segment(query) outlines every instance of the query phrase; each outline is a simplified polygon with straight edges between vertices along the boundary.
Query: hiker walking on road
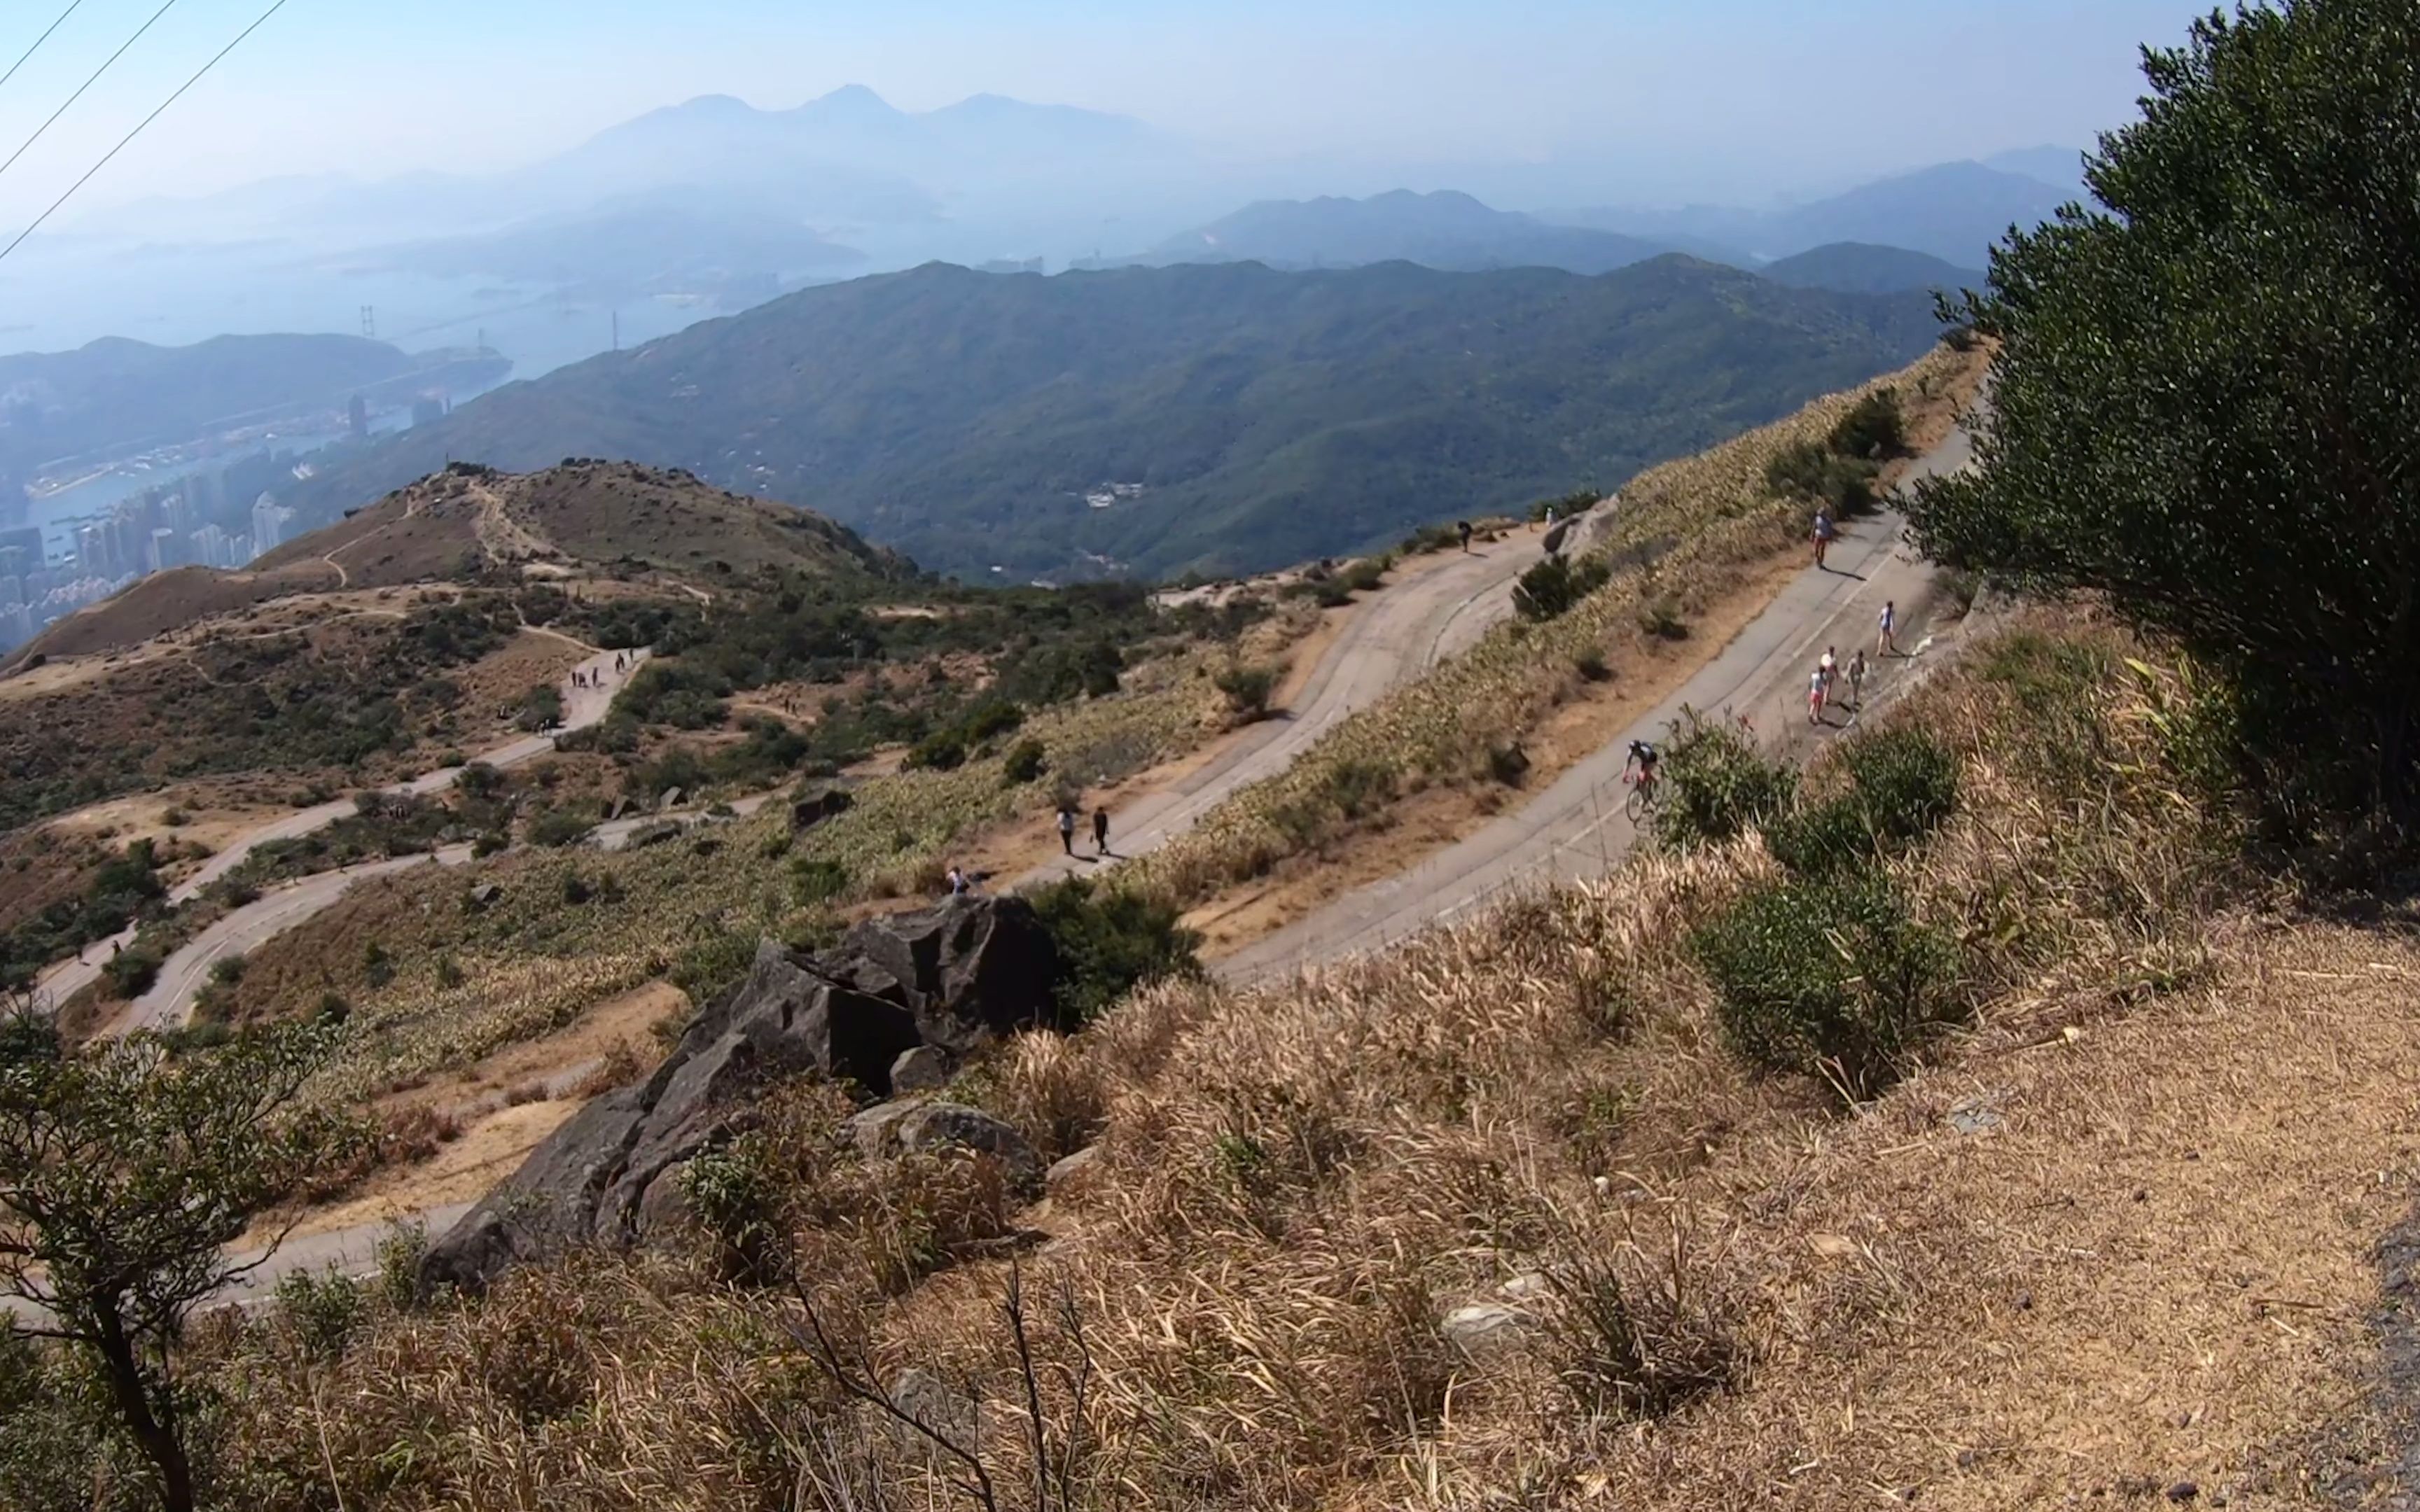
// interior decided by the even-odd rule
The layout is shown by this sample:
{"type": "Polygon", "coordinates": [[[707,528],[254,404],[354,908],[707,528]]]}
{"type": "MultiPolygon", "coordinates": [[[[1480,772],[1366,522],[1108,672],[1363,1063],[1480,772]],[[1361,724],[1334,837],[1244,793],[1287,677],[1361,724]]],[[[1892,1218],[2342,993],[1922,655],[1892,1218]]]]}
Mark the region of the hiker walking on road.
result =
{"type": "Polygon", "coordinates": [[[1061,802],[1057,816],[1057,826],[1063,841],[1063,849],[1066,855],[1073,856],[1073,838],[1076,828],[1076,810],[1072,799],[1061,802]]]}
{"type": "Polygon", "coordinates": [[[1473,532],[1471,524],[1466,520],[1457,521],[1457,530],[1462,552],[1468,553],[1473,532]]]}
{"type": "Polygon", "coordinates": [[[1880,612],[1877,646],[1877,656],[1896,655],[1895,634],[1896,623],[1895,601],[1887,600],[1880,612]]]}
{"type": "Polygon", "coordinates": [[[1852,695],[1851,708],[1862,712],[1862,685],[1868,671],[1868,664],[1864,652],[1860,649],[1854,653],[1846,670],[1852,695]]]}
{"type": "Polygon", "coordinates": [[[1838,670],[1836,648],[1828,647],[1820,660],[1818,670],[1823,687],[1825,703],[1828,707],[1830,695],[1837,684],[1838,670]]]}
{"type": "Polygon", "coordinates": [[[1820,570],[1824,567],[1828,547],[1837,535],[1837,528],[1827,505],[1819,505],[1815,514],[1813,526],[1814,563],[1820,570]]]}
{"type": "Polygon", "coordinates": [[[1097,807],[1092,818],[1093,832],[1096,849],[1096,856],[1104,857],[1109,856],[1109,817],[1105,807],[1097,807]]]}
{"type": "Polygon", "coordinates": [[[1811,725],[1823,724],[1824,692],[1825,687],[1823,675],[1820,670],[1810,674],[1807,705],[1807,722],[1811,725]]]}

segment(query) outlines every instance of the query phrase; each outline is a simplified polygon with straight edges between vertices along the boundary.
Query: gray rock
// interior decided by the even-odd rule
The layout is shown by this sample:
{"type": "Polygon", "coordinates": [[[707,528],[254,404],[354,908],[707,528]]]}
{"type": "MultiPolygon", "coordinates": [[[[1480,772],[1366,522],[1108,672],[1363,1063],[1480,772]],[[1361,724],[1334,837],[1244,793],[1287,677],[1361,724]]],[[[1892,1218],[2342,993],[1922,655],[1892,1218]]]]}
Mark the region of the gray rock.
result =
{"type": "Polygon", "coordinates": [[[1446,1338],[1475,1362],[1497,1359],[1523,1350],[1530,1340],[1534,1323],[1529,1315],[1516,1308],[1497,1304],[1484,1303],[1465,1305],[1446,1314],[1439,1326],[1446,1338]]]}
{"type": "MultiPolygon", "coordinates": [[[[970,1456],[981,1452],[981,1408],[978,1399],[955,1389],[930,1372],[912,1367],[898,1372],[886,1389],[892,1404],[927,1430],[942,1438],[958,1450],[970,1456]]],[[[922,1434],[895,1422],[891,1425],[902,1436],[905,1446],[939,1450],[922,1434]]]]}
{"type": "Polygon", "coordinates": [[[936,1046],[921,1044],[902,1053],[893,1062],[889,1071],[890,1084],[895,1093],[935,1090],[947,1084],[954,1072],[955,1062],[949,1053],[936,1046]]]}
{"type": "Polygon", "coordinates": [[[1053,1163],[1045,1172],[1045,1187],[1055,1194],[1078,1180],[1098,1165],[1101,1147],[1094,1145],[1075,1151],[1053,1163]]]}
{"type": "Polygon", "coordinates": [[[678,805],[683,795],[683,790],[675,786],[665,789],[659,796],[655,807],[658,813],[671,810],[678,805]]]}
{"type": "MultiPolygon", "coordinates": [[[[513,1266],[584,1243],[627,1247],[675,1220],[683,1207],[666,1175],[752,1124],[754,1102],[767,1088],[802,1073],[821,1073],[888,1094],[892,1065],[922,1042],[962,1053],[993,1033],[1027,1026],[1047,1012],[1053,959],[1047,935],[1027,903],[1012,898],[956,899],[924,913],[861,924],[839,951],[821,957],[795,955],[774,941],[761,945],[747,979],[700,1010],[672,1054],[645,1083],[597,1098],[551,1136],[430,1250],[420,1270],[423,1287],[479,1290],[513,1266]]],[[[1015,1131],[970,1107],[916,1103],[876,1120],[862,1139],[884,1150],[909,1151],[964,1146],[992,1153],[1022,1182],[1039,1176],[1040,1159],[1015,1131]]]]}
{"type": "Polygon", "coordinates": [[[483,911],[490,907],[501,895],[502,889],[500,886],[491,882],[477,884],[469,890],[469,901],[474,910],[483,911]]]}
{"type": "Polygon", "coordinates": [[[1049,989],[1058,964],[1049,936],[1021,899],[961,896],[924,911],[872,918],[853,926],[838,954],[851,958],[836,976],[861,990],[886,996],[896,995],[912,1011],[923,1041],[962,1055],[994,1037],[1048,1020],[1051,1011],[1049,989]]]}
{"type": "Polygon", "coordinates": [[[842,1126],[864,1159],[876,1161],[962,1147],[995,1157],[1016,1180],[1031,1182],[1043,1173],[1040,1156],[1019,1132],[991,1115],[961,1103],[913,1097],[879,1103],[853,1115],[842,1126]]]}

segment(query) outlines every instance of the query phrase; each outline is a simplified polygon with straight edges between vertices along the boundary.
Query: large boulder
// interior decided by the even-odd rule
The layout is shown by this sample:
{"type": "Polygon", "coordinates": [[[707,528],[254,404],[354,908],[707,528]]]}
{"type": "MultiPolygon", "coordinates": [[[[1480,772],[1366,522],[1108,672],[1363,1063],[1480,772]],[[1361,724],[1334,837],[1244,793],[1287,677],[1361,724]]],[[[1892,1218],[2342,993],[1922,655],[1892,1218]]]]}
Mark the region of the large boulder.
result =
{"type": "MultiPolygon", "coordinates": [[[[803,1072],[845,1078],[878,1095],[891,1092],[891,1070],[906,1052],[926,1044],[961,1056],[985,1038],[1039,1023],[1048,1014],[1055,959],[1047,933],[1022,899],[957,898],[927,911],[861,923],[838,950],[810,957],[765,941],[745,980],[701,1009],[666,1061],[644,1084],[597,1098],[570,1119],[432,1247],[422,1267],[422,1286],[480,1289],[513,1266],[584,1243],[627,1247],[680,1207],[665,1181],[680,1165],[750,1125],[754,1102],[767,1088],[803,1072]]],[[[956,1142],[989,1148],[985,1138],[954,1129],[956,1142]]],[[[954,1142],[936,1128],[932,1144],[954,1142]]]]}
{"type": "Polygon", "coordinates": [[[853,795],[846,786],[837,781],[826,781],[802,785],[792,797],[790,827],[795,831],[808,829],[847,810],[853,804],[853,795]]]}

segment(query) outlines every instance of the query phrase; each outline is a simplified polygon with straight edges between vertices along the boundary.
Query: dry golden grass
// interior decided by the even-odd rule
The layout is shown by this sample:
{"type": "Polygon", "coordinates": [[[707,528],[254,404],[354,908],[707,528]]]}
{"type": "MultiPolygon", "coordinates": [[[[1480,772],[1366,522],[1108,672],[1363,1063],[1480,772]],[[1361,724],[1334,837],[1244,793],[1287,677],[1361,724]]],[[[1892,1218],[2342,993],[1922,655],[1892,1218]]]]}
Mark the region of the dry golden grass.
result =
{"type": "Polygon", "coordinates": [[[1966,757],[1962,807],[1927,848],[1891,864],[1922,916],[1960,932],[1978,1016],[1915,1078],[1845,1118],[1813,1083],[1754,1076],[1728,1051],[1689,932],[1775,867],[1754,837],[1709,854],[1644,856],[1601,885],[1545,892],[1317,979],[1239,995],[1201,983],[1146,990],[1078,1039],[1016,1041],[965,1088],[1056,1153],[1094,1146],[1091,1170],[1022,1215],[980,1158],[869,1168],[830,1132],[845,1104],[811,1084],[776,1100],[740,1154],[766,1184],[738,1286],[731,1239],[630,1261],[594,1257],[517,1276],[483,1303],[372,1319],[339,1358],[298,1358],[273,1320],[209,1342],[231,1426],[221,1474],[262,1506],[966,1506],[939,1479],[954,1463],[836,1385],[800,1299],[810,1300],[852,1384],[914,1370],[981,1401],[980,1454],[1008,1506],[1031,1507],[1032,1406],[1054,1458],[1072,1441],[1073,1505],[1173,1508],[1875,1505],[2022,1506],[2156,1493],[2185,1479],[2239,1505],[2297,1501],[2316,1437],[2339,1427],[2360,1446],[2370,1244],[2412,1205],[2408,1088],[2420,1079],[2420,1028],[2403,1010],[2420,949],[2350,928],[2291,928],[2214,909],[2242,893],[2210,816],[2169,768],[2159,679],[2130,672],[2112,633],[2031,625],[1978,647],[1900,706],[1966,757]],[[1474,1302],[1525,1315],[1508,1351],[1465,1354],[1439,1320],[1474,1302]],[[1017,1249],[1026,1358],[1001,1310],[1017,1249]]]}

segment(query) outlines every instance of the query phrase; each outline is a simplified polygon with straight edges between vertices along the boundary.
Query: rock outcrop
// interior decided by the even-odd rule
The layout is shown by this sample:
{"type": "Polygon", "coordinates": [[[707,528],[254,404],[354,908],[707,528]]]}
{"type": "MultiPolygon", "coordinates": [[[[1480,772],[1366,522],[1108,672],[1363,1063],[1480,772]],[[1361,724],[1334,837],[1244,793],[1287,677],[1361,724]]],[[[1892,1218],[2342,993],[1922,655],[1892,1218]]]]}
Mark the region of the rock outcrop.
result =
{"type": "MultiPolygon", "coordinates": [[[[768,1086],[806,1072],[845,1078],[880,1096],[890,1093],[892,1067],[909,1050],[932,1045],[954,1059],[991,1037],[1049,1020],[1056,957],[1048,935],[1025,902],[1012,897],[957,898],[930,910],[862,921],[835,950],[810,957],[764,942],[746,980],[700,1010],[665,1062],[644,1083],[597,1098],[564,1125],[431,1248],[421,1268],[422,1286],[480,1289],[516,1264],[544,1258],[579,1244],[630,1245],[679,1210],[678,1167],[750,1125],[754,1100],[768,1086]]],[[[1003,1148],[991,1152],[1017,1167],[1032,1160],[1003,1148]]],[[[988,1150],[998,1140],[959,1139],[988,1150]]]]}

